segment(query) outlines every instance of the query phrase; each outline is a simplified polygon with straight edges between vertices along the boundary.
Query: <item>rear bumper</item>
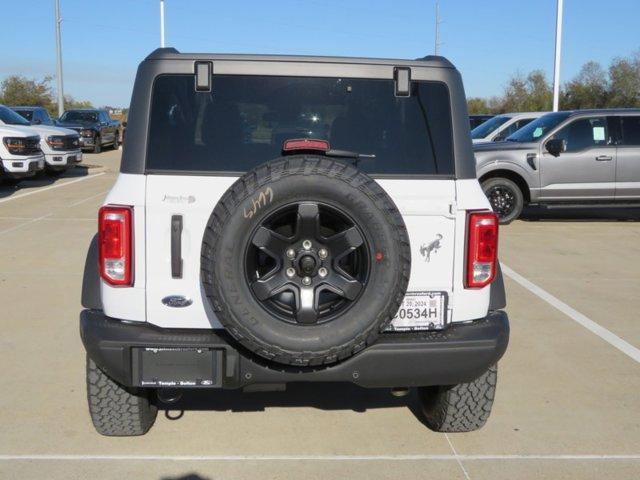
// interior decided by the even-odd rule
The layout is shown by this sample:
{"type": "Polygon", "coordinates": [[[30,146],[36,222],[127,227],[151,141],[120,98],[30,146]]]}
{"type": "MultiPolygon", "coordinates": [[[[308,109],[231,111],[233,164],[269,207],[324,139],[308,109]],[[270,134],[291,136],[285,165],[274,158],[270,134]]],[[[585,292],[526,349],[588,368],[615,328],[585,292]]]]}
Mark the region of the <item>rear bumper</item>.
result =
{"type": "MultiPolygon", "coordinates": [[[[291,382],[349,382],[365,387],[402,387],[457,384],[475,379],[501,358],[507,347],[509,336],[509,324],[507,314],[502,311],[491,312],[487,317],[469,323],[451,326],[446,331],[405,334],[383,334],[377,343],[348,359],[335,365],[319,369],[286,367],[268,363],[241,349],[220,330],[196,330],[162,329],[143,323],[127,323],[107,317],[100,310],[83,310],[80,316],[80,331],[82,340],[89,357],[112,378],[126,386],[150,386],[143,378],[144,359],[148,357],[145,349],[203,349],[210,353],[214,363],[213,378],[196,385],[201,388],[239,388],[251,385],[284,384],[291,382]]],[[[161,366],[153,365],[154,372],[166,367],[165,379],[171,378],[172,362],[168,361],[161,366]]],[[[164,382],[154,386],[195,386],[186,381],[181,385],[179,377],[176,384],[164,382]]],[[[180,364],[180,375],[185,375],[185,364],[180,364]]]]}

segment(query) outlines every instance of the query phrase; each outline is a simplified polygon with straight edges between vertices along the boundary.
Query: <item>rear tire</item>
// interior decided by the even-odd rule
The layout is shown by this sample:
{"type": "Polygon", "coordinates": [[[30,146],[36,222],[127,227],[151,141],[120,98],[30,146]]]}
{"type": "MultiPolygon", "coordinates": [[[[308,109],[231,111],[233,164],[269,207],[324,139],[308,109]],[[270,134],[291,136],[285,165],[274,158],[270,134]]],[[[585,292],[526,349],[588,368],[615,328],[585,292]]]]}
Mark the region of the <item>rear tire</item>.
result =
{"type": "Polygon", "coordinates": [[[112,145],[114,150],[118,150],[119,146],[119,141],[118,134],[119,136],[118,132],[116,132],[114,138],[113,145],[112,145]]]}
{"type": "Polygon", "coordinates": [[[472,382],[459,384],[451,386],[437,386],[423,387],[419,389],[419,395],[424,421],[430,429],[439,432],[469,432],[481,428],[486,422],[490,415],[495,394],[497,378],[497,364],[487,370],[484,374],[472,382]]]}
{"type": "Polygon", "coordinates": [[[497,177],[495,178],[490,178],[482,182],[482,189],[489,200],[494,211],[499,217],[500,224],[508,224],[517,219],[521,214],[524,207],[524,194],[518,185],[511,180],[506,178],[497,177]]]}
{"type": "Polygon", "coordinates": [[[94,144],[93,153],[97,154],[101,153],[102,145],[101,137],[98,135],[97,134],[94,140],[94,144]]]}
{"type": "Polygon", "coordinates": [[[210,304],[229,334],[250,351],[272,362],[300,366],[320,366],[339,362],[375,343],[380,333],[396,313],[407,289],[411,263],[411,254],[404,220],[392,200],[372,178],[343,162],[311,155],[280,158],[262,165],[247,173],[231,186],[216,205],[204,234],[201,255],[201,280],[210,304]],[[271,266],[263,268],[259,258],[271,258],[271,266]],[[303,275],[303,260],[312,267],[303,275]]]}
{"type": "Polygon", "coordinates": [[[92,360],[87,357],[86,368],[87,395],[90,414],[94,426],[98,433],[107,436],[136,436],[145,434],[154,423],[157,415],[157,407],[150,402],[146,393],[138,392],[126,388],[117,383],[100,370],[92,360]]]}

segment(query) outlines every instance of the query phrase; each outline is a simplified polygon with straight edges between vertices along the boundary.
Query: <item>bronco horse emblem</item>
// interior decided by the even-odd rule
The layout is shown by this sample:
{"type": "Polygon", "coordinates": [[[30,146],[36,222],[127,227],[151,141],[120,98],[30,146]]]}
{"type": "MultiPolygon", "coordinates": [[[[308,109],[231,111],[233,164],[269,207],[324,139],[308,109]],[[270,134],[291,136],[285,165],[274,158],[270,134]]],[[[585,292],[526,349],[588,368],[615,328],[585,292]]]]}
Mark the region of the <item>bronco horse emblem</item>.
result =
{"type": "Polygon", "coordinates": [[[440,242],[443,237],[440,233],[436,234],[436,239],[431,242],[427,245],[423,244],[420,248],[420,252],[426,262],[430,262],[431,256],[432,253],[436,253],[442,247],[440,242]]]}

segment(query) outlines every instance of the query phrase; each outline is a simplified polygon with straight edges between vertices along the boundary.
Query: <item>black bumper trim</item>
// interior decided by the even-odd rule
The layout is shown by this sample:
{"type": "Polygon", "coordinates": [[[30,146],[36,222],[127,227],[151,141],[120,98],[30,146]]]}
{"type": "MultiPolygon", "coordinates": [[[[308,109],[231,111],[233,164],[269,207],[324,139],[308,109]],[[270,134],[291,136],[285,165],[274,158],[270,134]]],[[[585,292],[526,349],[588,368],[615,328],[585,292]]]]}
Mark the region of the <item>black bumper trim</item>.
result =
{"type": "Polygon", "coordinates": [[[83,310],[80,315],[80,331],[82,340],[89,357],[113,379],[126,386],[139,386],[139,365],[131,356],[136,347],[175,348],[208,348],[218,351],[220,361],[216,382],[209,387],[226,388],[239,388],[254,384],[279,384],[293,382],[349,382],[365,387],[379,387],[448,385],[471,381],[500,359],[506,350],[509,338],[509,322],[505,311],[492,311],[487,317],[472,322],[454,325],[441,332],[401,333],[383,334],[378,342],[352,357],[335,365],[319,369],[287,367],[267,364],[238,349],[227,340],[224,332],[213,330],[162,329],[146,323],[125,322],[107,317],[99,310],[83,310]]]}

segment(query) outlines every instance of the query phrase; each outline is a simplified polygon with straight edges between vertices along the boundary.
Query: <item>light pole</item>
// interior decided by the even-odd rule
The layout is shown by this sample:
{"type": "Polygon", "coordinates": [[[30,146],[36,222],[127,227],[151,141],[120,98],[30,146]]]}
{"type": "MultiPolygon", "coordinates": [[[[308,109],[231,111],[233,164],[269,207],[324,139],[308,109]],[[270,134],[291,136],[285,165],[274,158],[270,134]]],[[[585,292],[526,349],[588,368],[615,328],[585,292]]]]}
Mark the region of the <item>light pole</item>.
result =
{"type": "Polygon", "coordinates": [[[439,1],[436,0],[436,6],[435,4],[436,9],[435,26],[435,38],[434,53],[438,57],[441,44],[440,39],[440,23],[441,23],[439,7],[439,1]]]}
{"type": "Polygon", "coordinates": [[[160,44],[161,48],[165,48],[165,37],[164,16],[164,0],[160,0],[160,44]]]}
{"type": "Polygon", "coordinates": [[[55,12],[56,49],[57,53],[56,70],[57,97],[58,109],[58,116],[61,116],[64,112],[64,99],[62,65],[61,36],[61,28],[60,7],[59,0],[54,0],[55,12]]]}
{"type": "Polygon", "coordinates": [[[560,76],[561,56],[562,31],[563,15],[563,0],[557,0],[557,14],[556,29],[555,52],[554,74],[553,95],[553,111],[556,112],[559,110],[560,76]]]}

